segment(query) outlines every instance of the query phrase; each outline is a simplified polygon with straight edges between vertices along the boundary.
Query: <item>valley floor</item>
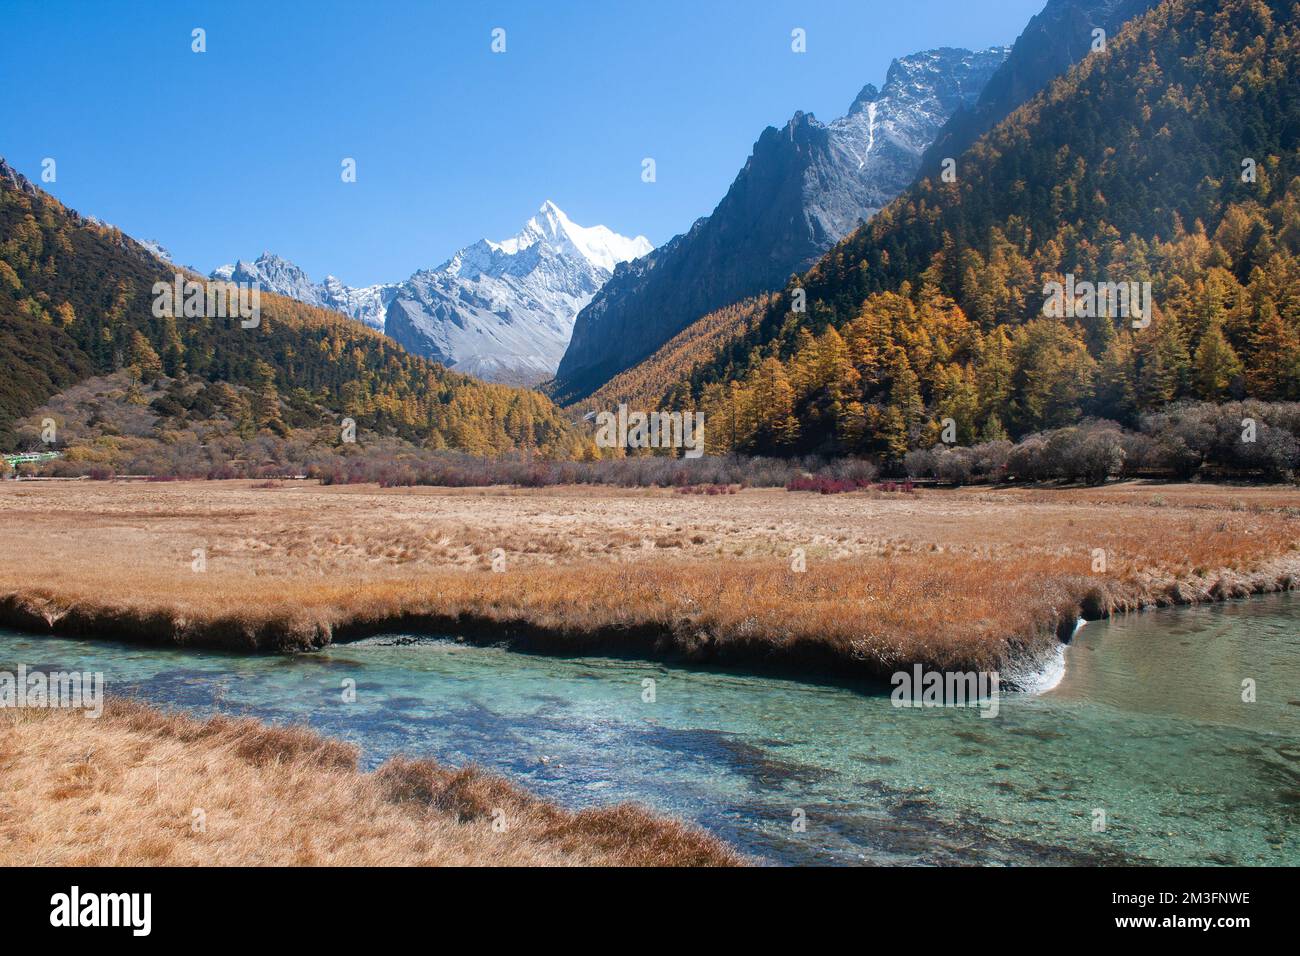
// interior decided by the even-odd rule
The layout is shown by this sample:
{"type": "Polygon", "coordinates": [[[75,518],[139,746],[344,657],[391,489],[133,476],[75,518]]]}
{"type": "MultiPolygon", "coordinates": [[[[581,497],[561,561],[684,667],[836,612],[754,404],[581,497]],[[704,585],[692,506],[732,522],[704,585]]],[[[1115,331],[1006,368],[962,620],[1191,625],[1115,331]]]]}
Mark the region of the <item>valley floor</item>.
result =
{"type": "MultiPolygon", "coordinates": [[[[0,624],[27,630],[241,650],[296,651],[371,632],[430,631],[553,653],[603,652],[775,670],[809,678],[828,672],[878,678],[913,663],[952,669],[999,669],[1006,675],[1045,659],[1078,616],[1155,603],[1181,603],[1291,587],[1300,566],[1300,488],[1123,484],[1094,489],[875,490],[830,496],[768,489],[722,494],[582,487],[539,489],[390,489],[309,482],[0,482],[0,624]]],[[[0,709],[0,864],[593,864],[733,864],[745,861],[711,836],[629,804],[571,813],[486,773],[397,757],[371,774],[358,771],[356,748],[311,732],[219,717],[207,722],[115,698],[99,720],[74,711],[0,709]]]]}
{"type": "Polygon", "coordinates": [[[250,650],[301,650],[376,631],[427,630],[553,653],[619,653],[772,669],[794,675],[824,672],[883,678],[901,665],[1007,670],[1039,659],[1078,618],[1153,604],[1183,603],[1289,588],[1300,565],[1300,488],[1125,483],[1094,489],[967,489],[825,495],[758,489],[715,495],[600,487],[454,489],[319,485],[313,482],[10,482],[0,484],[0,623],[21,629],[250,650]]]}

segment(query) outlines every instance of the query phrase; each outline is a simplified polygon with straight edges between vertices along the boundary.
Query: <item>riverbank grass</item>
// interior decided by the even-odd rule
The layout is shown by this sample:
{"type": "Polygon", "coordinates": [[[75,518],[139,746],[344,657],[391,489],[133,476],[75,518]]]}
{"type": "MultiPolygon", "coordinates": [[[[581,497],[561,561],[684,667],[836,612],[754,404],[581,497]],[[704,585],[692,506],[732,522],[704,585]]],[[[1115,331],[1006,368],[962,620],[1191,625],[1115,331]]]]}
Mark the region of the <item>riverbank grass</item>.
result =
{"type": "Polygon", "coordinates": [[[102,717],[88,720],[80,710],[0,709],[0,866],[159,866],[168,865],[293,866],[534,865],[653,866],[735,865],[745,861],[718,840],[694,828],[628,804],[573,813],[536,797],[501,778],[473,767],[452,769],[431,761],[395,757],[370,774],[358,771],[356,747],[297,727],[280,727],[223,717],[201,720],[122,699],[110,699],[102,717]]]}

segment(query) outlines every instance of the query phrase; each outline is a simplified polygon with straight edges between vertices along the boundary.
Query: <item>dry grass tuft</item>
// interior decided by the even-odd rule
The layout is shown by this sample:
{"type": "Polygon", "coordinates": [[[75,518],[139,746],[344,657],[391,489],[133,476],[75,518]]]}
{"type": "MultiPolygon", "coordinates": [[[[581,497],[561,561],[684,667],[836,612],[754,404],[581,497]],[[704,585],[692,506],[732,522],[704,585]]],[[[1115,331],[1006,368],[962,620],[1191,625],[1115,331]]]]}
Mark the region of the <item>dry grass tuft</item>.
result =
{"type": "Polygon", "coordinates": [[[745,861],[719,841],[698,830],[629,804],[574,813],[539,799],[501,778],[474,768],[450,769],[431,761],[396,757],[372,774],[358,772],[356,748],[297,727],[271,727],[252,720],[219,717],[204,721],[123,699],[109,699],[102,719],[87,719],[78,711],[0,710],[0,865],[738,865],[745,861]]]}

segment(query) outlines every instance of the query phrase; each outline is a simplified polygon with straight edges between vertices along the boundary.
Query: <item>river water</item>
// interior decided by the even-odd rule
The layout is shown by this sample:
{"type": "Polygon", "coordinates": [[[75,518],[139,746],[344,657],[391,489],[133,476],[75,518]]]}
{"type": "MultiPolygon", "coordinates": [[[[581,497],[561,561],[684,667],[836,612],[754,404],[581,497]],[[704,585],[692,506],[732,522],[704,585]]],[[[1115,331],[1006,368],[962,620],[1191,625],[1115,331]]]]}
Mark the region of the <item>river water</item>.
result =
{"type": "Polygon", "coordinates": [[[632,799],[697,822],[765,862],[905,864],[1129,863],[1297,865],[1300,848],[1300,596],[1282,594],[1222,605],[1154,611],[1088,624],[1064,653],[1065,677],[1040,694],[1002,694],[997,717],[982,717],[978,708],[895,708],[886,693],[605,658],[556,659],[409,635],[375,638],[296,657],[249,657],[0,632],[0,670],[27,667],[102,671],[109,690],[202,714],[219,710],[300,723],[359,744],[368,767],[397,751],[452,763],[477,762],[571,808],[632,799]],[[1254,681],[1255,702],[1243,702],[1243,681],[1254,681]],[[354,680],[356,700],[343,699],[354,680]]]}

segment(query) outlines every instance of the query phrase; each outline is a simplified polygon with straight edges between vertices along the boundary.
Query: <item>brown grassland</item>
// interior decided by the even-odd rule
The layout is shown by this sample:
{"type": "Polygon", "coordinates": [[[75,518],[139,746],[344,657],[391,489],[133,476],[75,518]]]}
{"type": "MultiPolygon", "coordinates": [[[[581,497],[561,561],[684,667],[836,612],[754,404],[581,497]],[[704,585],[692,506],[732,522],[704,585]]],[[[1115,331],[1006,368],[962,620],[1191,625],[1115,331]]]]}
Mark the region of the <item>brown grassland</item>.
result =
{"type": "Polygon", "coordinates": [[[792,674],[824,672],[881,677],[901,664],[1002,669],[1045,651],[1077,618],[1155,604],[1186,603],[1291,587],[1300,562],[1300,488],[1126,483],[1093,489],[975,489],[821,495],[760,488],[723,496],[600,487],[450,489],[320,485],[310,482],[82,482],[5,482],[0,487],[0,623],[33,630],[267,651],[300,650],[379,630],[429,630],[555,653],[612,652],[780,670],[792,674]],[[791,570],[795,548],[806,555],[806,572],[791,570]],[[198,548],[205,554],[206,570],[192,570],[198,548]]]}
{"type": "Polygon", "coordinates": [[[98,720],[73,710],[0,709],[0,865],[633,865],[736,865],[745,861],[708,834],[627,804],[572,813],[532,796],[501,778],[470,767],[454,771],[428,760],[393,758],[373,773],[358,772],[356,748],[302,729],[220,717],[204,721],[112,698],[98,720]]]}

